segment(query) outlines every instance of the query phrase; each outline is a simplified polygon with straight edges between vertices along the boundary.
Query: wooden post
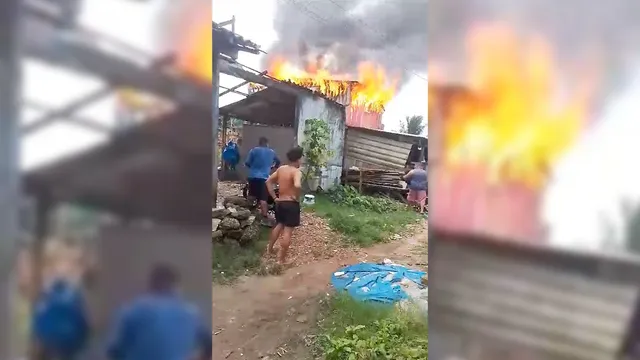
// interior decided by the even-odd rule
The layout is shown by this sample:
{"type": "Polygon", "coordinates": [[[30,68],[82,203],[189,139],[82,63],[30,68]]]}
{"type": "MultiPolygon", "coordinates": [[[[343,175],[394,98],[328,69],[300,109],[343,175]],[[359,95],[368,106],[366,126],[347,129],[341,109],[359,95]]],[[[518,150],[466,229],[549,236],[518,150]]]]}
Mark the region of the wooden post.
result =
{"type": "Polygon", "coordinates": [[[359,169],[359,192],[362,193],[363,187],[363,173],[362,169],[359,169]]]}
{"type": "MultiPolygon", "coordinates": [[[[221,140],[221,148],[220,146],[221,151],[224,149],[227,143],[227,132],[228,126],[229,116],[230,115],[226,114],[223,116],[221,140]]],[[[221,175],[223,180],[226,180],[227,171],[227,167],[223,160],[222,162],[221,160],[222,168],[221,175]]],[[[218,139],[215,140],[218,141],[218,139]]]]}

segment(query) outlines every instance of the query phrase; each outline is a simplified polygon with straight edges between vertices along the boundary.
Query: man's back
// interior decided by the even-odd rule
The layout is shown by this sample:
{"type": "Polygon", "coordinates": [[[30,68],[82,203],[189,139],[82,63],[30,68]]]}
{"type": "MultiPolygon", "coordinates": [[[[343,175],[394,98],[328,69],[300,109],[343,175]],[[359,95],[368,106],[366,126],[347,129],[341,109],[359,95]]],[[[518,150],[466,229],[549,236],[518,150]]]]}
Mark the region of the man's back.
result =
{"type": "Polygon", "coordinates": [[[288,165],[284,165],[277,170],[277,183],[279,187],[279,200],[291,200],[298,201],[300,196],[300,192],[299,183],[296,187],[296,182],[300,180],[301,174],[300,169],[296,167],[288,165]]]}
{"type": "Polygon", "coordinates": [[[207,346],[208,337],[210,342],[210,334],[195,306],[175,295],[156,296],[150,295],[141,297],[125,308],[118,320],[112,342],[108,350],[111,359],[124,360],[144,360],[148,359],[161,360],[183,360],[191,358],[199,350],[207,346]]]}
{"type": "Polygon", "coordinates": [[[417,168],[410,171],[408,175],[409,182],[408,187],[413,190],[427,190],[428,175],[426,170],[421,168],[417,168]]]}
{"type": "Polygon", "coordinates": [[[262,179],[266,179],[270,176],[271,167],[278,161],[275,152],[271,148],[259,146],[250,150],[245,164],[249,169],[249,178],[262,179]]]}

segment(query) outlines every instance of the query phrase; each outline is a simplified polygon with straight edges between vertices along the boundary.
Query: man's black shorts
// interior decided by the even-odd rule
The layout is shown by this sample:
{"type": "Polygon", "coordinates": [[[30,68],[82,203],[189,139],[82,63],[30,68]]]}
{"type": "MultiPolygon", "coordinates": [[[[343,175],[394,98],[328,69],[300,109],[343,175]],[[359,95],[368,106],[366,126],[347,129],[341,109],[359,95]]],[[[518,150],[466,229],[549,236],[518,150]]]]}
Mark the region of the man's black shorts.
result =
{"type": "Polygon", "coordinates": [[[259,201],[268,201],[268,192],[265,179],[249,178],[248,181],[248,191],[249,189],[248,195],[255,198],[259,201]]]}
{"type": "Polygon", "coordinates": [[[277,224],[281,224],[287,227],[296,227],[300,225],[300,214],[301,212],[300,203],[296,201],[281,201],[276,203],[275,218],[277,224]]]}

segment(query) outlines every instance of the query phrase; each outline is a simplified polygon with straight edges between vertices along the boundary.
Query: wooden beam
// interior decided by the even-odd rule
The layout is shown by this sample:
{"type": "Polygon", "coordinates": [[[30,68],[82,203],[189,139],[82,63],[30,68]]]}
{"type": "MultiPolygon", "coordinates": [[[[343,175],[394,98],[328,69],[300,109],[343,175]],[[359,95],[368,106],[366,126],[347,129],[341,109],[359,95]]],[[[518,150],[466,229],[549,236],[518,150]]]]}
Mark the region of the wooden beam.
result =
{"type": "Polygon", "coordinates": [[[247,97],[250,94],[244,93],[235,89],[226,87],[221,85],[218,86],[225,91],[224,93],[219,95],[220,96],[221,96],[228,93],[233,93],[247,97]]]}
{"type": "MultiPolygon", "coordinates": [[[[248,81],[243,81],[243,82],[230,88],[226,89],[226,91],[222,92],[220,95],[220,97],[230,92],[232,92],[243,86],[248,84],[250,82],[248,81]]],[[[267,73],[267,71],[263,71],[265,72],[262,72],[258,75],[266,75],[267,73]]],[[[248,93],[247,95],[244,96],[248,96],[248,93]]]]}
{"type": "Polygon", "coordinates": [[[239,78],[249,82],[260,84],[268,87],[272,87],[289,94],[296,96],[300,95],[303,90],[277,80],[267,77],[260,73],[260,74],[253,73],[244,69],[238,65],[221,58],[219,64],[221,73],[239,78]]]}
{"type": "Polygon", "coordinates": [[[40,39],[36,41],[27,41],[24,48],[27,56],[41,59],[56,65],[83,72],[104,79],[114,87],[125,87],[145,91],[174,101],[182,105],[196,107],[210,112],[212,104],[212,88],[210,82],[192,80],[184,77],[154,69],[149,64],[139,64],[125,58],[100,50],[91,44],[91,38],[77,39],[58,36],[48,35],[48,39],[40,39]]]}
{"type": "MultiPolygon", "coordinates": [[[[26,135],[51,124],[57,120],[57,119],[67,117],[82,108],[112,93],[114,89],[110,86],[106,86],[91,93],[89,93],[73,101],[59,109],[54,110],[38,118],[31,123],[23,127],[22,131],[23,135],[26,135]]],[[[165,56],[155,61],[152,65],[151,69],[159,69],[173,62],[173,56],[165,56]]]]}

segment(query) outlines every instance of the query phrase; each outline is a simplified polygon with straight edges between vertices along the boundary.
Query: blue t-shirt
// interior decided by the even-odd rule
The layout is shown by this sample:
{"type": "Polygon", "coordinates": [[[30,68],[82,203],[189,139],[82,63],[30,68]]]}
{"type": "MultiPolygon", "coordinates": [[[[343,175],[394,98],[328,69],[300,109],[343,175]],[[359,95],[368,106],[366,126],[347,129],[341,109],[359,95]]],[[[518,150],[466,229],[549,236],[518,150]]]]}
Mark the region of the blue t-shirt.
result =
{"type": "Polygon", "coordinates": [[[38,298],[34,315],[32,319],[32,334],[37,340],[48,352],[64,358],[73,357],[83,349],[89,337],[89,327],[83,294],[80,289],[63,279],[58,279],[38,298]]]}
{"type": "Polygon", "coordinates": [[[109,358],[113,360],[183,360],[191,358],[198,350],[205,351],[207,356],[210,356],[212,338],[210,329],[195,306],[176,295],[156,295],[150,294],[137,299],[123,309],[116,321],[112,330],[110,342],[107,350],[109,358]]]}
{"type": "Polygon", "coordinates": [[[419,191],[427,191],[427,184],[428,180],[427,171],[423,169],[415,169],[408,180],[408,188],[412,190],[419,191]]]}
{"type": "Polygon", "coordinates": [[[267,179],[271,173],[271,169],[273,165],[279,166],[280,162],[276,155],[275,151],[267,147],[256,147],[251,149],[246,158],[245,164],[249,169],[249,173],[248,178],[253,179],[267,179]]]}

